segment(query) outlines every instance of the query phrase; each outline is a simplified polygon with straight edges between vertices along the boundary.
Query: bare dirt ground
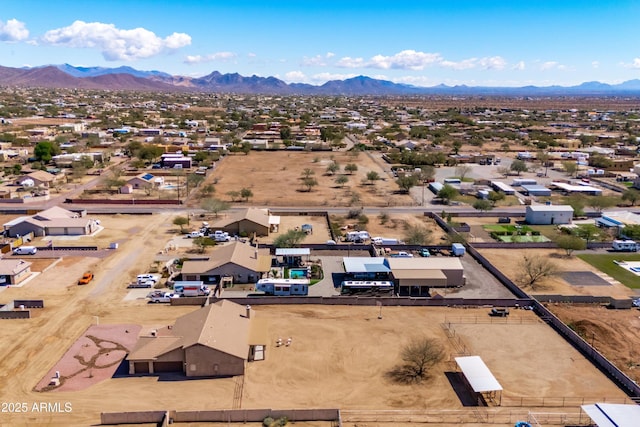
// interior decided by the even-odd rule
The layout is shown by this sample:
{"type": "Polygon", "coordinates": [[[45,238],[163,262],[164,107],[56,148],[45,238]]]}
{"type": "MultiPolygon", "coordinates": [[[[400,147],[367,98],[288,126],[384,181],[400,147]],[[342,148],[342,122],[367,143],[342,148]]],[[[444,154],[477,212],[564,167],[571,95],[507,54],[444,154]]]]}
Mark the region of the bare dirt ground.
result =
{"type": "Polygon", "coordinates": [[[636,382],[640,381],[640,313],[637,309],[627,310],[613,310],[596,305],[554,304],[547,304],[548,308],[565,323],[569,325],[587,341],[636,382]]]}
{"type": "Polygon", "coordinates": [[[560,274],[553,277],[547,278],[533,289],[529,288],[522,289],[526,292],[534,295],[539,294],[579,295],[610,296],[616,298],[627,298],[633,295],[632,291],[620,283],[614,283],[603,286],[579,286],[570,284],[560,276],[562,272],[579,271],[590,271],[596,273],[601,272],[587,263],[574,256],[566,257],[564,251],[551,249],[528,249],[524,250],[510,249],[483,249],[479,251],[495,266],[512,280],[517,281],[522,269],[521,262],[524,255],[545,257],[555,264],[560,274]]]}
{"type": "Polygon", "coordinates": [[[389,206],[412,205],[411,198],[405,194],[396,194],[398,187],[381,166],[365,153],[354,154],[345,152],[299,152],[277,151],[275,152],[252,152],[248,155],[231,155],[219,162],[214,172],[207,178],[207,182],[216,182],[216,196],[228,199],[227,192],[232,191],[239,191],[243,188],[250,188],[254,196],[250,199],[251,204],[275,206],[389,206]],[[311,176],[319,182],[309,193],[302,184],[302,173],[307,168],[315,173],[311,176]],[[383,180],[376,181],[375,185],[363,184],[369,171],[376,171],[383,180]],[[327,166],[334,160],[341,166],[341,172],[332,176],[326,175],[327,166]],[[358,166],[358,170],[351,175],[344,173],[344,166],[352,162],[358,166]],[[348,181],[342,188],[335,183],[336,177],[341,174],[347,175],[348,181]],[[355,192],[359,196],[357,200],[352,197],[355,192]]]}
{"type": "MultiPolygon", "coordinates": [[[[441,243],[441,239],[446,233],[431,219],[423,215],[407,214],[388,214],[386,220],[382,220],[379,215],[368,215],[368,222],[359,228],[367,230],[372,237],[378,236],[388,238],[396,238],[400,240],[405,240],[406,228],[410,226],[422,226],[431,232],[431,244],[437,244],[441,243]]],[[[358,224],[358,219],[349,219],[345,216],[335,215],[331,215],[331,221],[346,227],[348,225],[354,226],[358,224]]]]}
{"type": "MultiPolygon", "coordinates": [[[[426,335],[438,339],[445,347],[448,358],[458,350],[447,339],[439,324],[446,319],[451,320],[472,354],[482,356],[505,389],[505,396],[553,396],[622,398],[622,392],[530,312],[524,310],[513,314],[509,324],[457,324],[472,319],[487,319],[487,309],[469,310],[445,308],[384,307],[382,320],[378,319],[378,307],[289,306],[255,307],[259,316],[268,321],[271,344],[279,337],[292,337],[291,347],[267,346],[267,360],[249,364],[245,378],[242,408],[295,408],[336,407],[354,410],[373,411],[382,409],[397,410],[463,409],[445,374],[454,368],[447,360],[434,367],[432,378],[421,384],[406,385],[393,383],[385,374],[399,362],[398,354],[401,348],[414,337],[426,335]],[[552,349],[539,357],[531,358],[531,342],[552,349]],[[588,384],[589,397],[585,391],[584,384],[588,384]],[[408,324],[421,327],[407,329],[408,324]]],[[[207,408],[228,409],[233,407],[235,378],[180,381],[165,381],[155,376],[107,379],[81,391],[53,392],[35,392],[34,388],[93,320],[93,313],[100,313],[100,324],[143,324],[143,332],[174,322],[175,318],[197,308],[149,305],[136,301],[115,304],[103,298],[81,304],[58,304],[47,309],[49,316],[13,324],[16,328],[3,328],[0,333],[3,342],[16,342],[0,351],[4,364],[0,393],[3,401],[50,402],[71,402],[74,411],[63,414],[12,414],[5,420],[10,423],[46,422],[52,425],[86,425],[98,422],[100,411],[132,411],[164,408],[182,410],[207,408]],[[39,351],[45,345],[47,352],[39,351]]],[[[125,290],[111,289],[108,294],[120,294],[125,290]]]]}

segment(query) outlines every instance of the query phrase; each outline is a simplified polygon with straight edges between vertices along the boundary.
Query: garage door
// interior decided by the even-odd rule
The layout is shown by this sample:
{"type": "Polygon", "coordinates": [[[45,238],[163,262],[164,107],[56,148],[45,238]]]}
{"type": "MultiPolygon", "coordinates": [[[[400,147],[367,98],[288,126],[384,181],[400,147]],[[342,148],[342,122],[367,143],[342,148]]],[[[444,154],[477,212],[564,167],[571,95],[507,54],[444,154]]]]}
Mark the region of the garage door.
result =
{"type": "Polygon", "coordinates": [[[134,369],[136,374],[150,373],[149,372],[149,366],[148,362],[134,362],[134,369]]]}
{"type": "Polygon", "coordinates": [[[179,361],[175,362],[154,362],[154,372],[183,372],[183,362],[179,361]]]}

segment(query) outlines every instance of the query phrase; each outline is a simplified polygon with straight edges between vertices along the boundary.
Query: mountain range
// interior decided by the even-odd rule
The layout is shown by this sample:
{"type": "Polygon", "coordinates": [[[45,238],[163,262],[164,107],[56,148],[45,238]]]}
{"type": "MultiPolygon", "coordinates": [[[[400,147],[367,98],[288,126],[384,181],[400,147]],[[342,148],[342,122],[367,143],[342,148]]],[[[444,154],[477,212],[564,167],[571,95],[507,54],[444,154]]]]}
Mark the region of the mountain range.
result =
{"type": "Polygon", "coordinates": [[[0,86],[13,87],[73,88],[88,89],[151,91],[191,91],[223,93],[289,95],[401,95],[502,96],[640,96],[640,80],[636,79],[613,85],[599,82],[586,82],[576,86],[557,86],[491,87],[461,85],[457,86],[440,85],[431,87],[420,87],[362,76],[341,80],[333,80],[320,85],[293,83],[289,84],[275,77],[243,76],[237,73],[223,74],[215,71],[205,76],[197,78],[171,75],[160,71],[142,71],[126,66],[116,68],[94,67],[77,67],[66,64],[27,68],[0,67],[0,86]]]}

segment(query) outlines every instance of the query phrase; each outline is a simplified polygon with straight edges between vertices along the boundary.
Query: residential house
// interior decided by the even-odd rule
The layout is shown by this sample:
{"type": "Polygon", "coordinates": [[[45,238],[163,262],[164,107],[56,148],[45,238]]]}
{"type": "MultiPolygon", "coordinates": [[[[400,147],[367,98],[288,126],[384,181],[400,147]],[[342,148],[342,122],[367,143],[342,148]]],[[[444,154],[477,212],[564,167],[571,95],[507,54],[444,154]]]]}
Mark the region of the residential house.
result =
{"type": "MultiPolygon", "coordinates": [[[[127,180],[125,186],[129,186],[133,189],[144,189],[150,187],[156,187],[161,186],[164,182],[163,177],[157,177],[150,173],[142,173],[138,175],[127,180]]],[[[126,193],[124,190],[123,192],[121,187],[121,193],[126,193]]]]}
{"type": "Polygon", "coordinates": [[[51,188],[58,179],[58,177],[45,171],[41,170],[37,170],[22,176],[16,180],[16,184],[21,185],[27,187],[37,187],[41,186],[47,188],[51,188]]]}
{"type": "Polygon", "coordinates": [[[574,210],[570,205],[531,205],[526,207],[525,221],[529,224],[534,225],[547,225],[568,224],[572,221],[574,210]]]}
{"type": "Polygon", "coordinates": [[[246,362],[264,360],[268,338],[265,324],[250,306],[243,306],[227,300],[221,300],[178,318],[173,325],[152,331],[151,336],[141,336],[136,345],[127,358],[130,374],[173,372],[182,372],[188,377],[211,377],[244,375],[246,362]]]}
{"type": "Polygon", "coordinates": [[[267,249],[260,250],[253,246],[239,241],[235,241],[220,247],[214,251],[210,258],[203,260],[188,260],[183,263],[182,272],[182,280],[189,281],[202,281],[209,284],[214,283],[221,283],[222,278],[230,279],[235,283],[254,283],[270,270],[272,258],[267,249]]]}
{"type": "Polygon", "coordinates": [[[279,225],[279,216],[270,216],[268,209],[248,208],[247,209],[231,213],[225,217],[211,224],[211,228],[218,230],[222,230],[227,232],[231,235],[246,236],[269,236],[270,229],[277,230],[279,225]]]}
{"type": "Polygon", "coordinates": [[[0,259],[0,286],[13,285],[18,284],[30,276],[32,263],[19,259],[0,259]]]}
{"type": "Polygon", "coordinates": [[[23,216],[15,219],[3,225],[5,235],[11,237],[23,236],[32,232],[36,236],[59,235],[89,235],[98,229],[98,221],[87,217],[78,213],[55,206],[31,216],[23,216]]]}

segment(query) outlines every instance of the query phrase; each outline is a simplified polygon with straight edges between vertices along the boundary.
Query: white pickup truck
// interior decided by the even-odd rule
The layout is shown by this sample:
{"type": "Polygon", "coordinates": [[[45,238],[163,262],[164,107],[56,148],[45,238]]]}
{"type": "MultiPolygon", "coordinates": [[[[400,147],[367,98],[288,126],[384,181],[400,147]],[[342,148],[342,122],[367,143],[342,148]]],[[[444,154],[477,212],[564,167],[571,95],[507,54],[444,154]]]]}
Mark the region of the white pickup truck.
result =
{"type": "Polygon", "coordinates": [[[147,297],[150,301],[152,303],[168,303],[170,302],[172,298],[179,298],[181,294],[176,294],[168,292],[155,291],[147,295],[147,297]]]}

